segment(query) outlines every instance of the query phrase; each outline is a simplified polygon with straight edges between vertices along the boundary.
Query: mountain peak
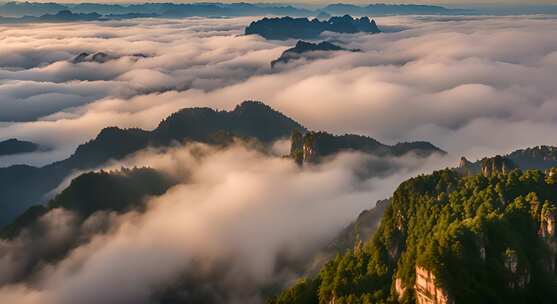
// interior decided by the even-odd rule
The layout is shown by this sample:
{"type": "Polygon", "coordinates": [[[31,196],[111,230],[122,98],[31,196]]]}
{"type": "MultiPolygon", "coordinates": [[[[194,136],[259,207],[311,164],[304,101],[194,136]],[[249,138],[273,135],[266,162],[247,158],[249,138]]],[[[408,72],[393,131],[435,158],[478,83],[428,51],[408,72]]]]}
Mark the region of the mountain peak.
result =
{"type": "Polygon", "coordinates": [[[5,155],[33,152],[39,149],[39,146],[36,144],[31,142],[19,140],[15,138],[11,138],[0,142],[0,156],[5,155]]]}
{"type": "Polygon", "coordinates": [[[327,41],[316,43],[307,42],[302,40],[299,40],[294,47],[286,50],[282,54],[279,58],[271,62],[271,68],[275,67],[279,63],[285,64],[291,61],[299,59],[304,58],[308,60],[315,59],[322,56],[315,54],[311,54],[311,56],[305,56],[304,53],[315,52],[330,52],[341,51],[358,52],[362,51],[357,49],[349,50],[344,48],[327,41]]]}
{"type": "Polygon", "coordinates": [[[317,18],[310,20],[307,18],[293,18],[289,17],[275,18],[265,18],[252,22],[245,30],[246,35],[256,34],[268,39],[284,40],[292,38],[297,39],[313,39],[319,37],[323,32],[327,31],[339,33],[356,33],[361,32],[373,34],[381,32],[374,22],[371,22],[369,18],[354,18],[348,14],[341,17],[332,17],[327,21],[321,21],[317,18]]]}
{"type": "Polygon", "coordinates": [[[261,101],[251,100],[246,100],[239,104],[234,108],[233,112],[238,112],[256,110],[260,110],[271,111],[275,112],[275,110],[261,101]]]}

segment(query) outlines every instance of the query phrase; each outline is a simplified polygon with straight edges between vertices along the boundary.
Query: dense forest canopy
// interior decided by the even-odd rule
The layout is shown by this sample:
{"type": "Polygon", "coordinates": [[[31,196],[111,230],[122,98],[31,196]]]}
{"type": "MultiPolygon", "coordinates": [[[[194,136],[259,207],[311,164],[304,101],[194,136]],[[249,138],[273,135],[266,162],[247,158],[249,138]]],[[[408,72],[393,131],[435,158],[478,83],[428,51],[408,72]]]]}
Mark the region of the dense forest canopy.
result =
{"type": "Polygon", "coordinates": [[[538,170],[524,171],[516,169],[506,174],[463,176],[448,169],[410,179],[399,186],[377,232],[371,241],[361,244],[328,262],[316,277],[302,280],[269,302],[274,303],[410,303],[437,296],[438,302],[455,303],[554,303],[557,299],[556,278],[555,274],[556,244],[554,230],[557,195],[557,177],[552,169],[544,172],[538,170]],[[416,277],[425,273],[432,278],[431,290],[423,290],[416,277]]]}

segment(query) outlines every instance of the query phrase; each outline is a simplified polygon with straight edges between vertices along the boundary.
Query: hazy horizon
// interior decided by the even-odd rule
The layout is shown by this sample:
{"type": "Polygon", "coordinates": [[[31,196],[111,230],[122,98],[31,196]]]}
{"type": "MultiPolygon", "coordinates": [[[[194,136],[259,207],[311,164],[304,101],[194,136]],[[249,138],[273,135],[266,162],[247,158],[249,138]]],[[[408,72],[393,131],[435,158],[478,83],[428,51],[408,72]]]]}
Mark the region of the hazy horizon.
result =
{"type": "MultiPolygon", "coordinates": [[[[439,1],[423,0],[403,1],[393,0],[371,1],[360,0],[346,1],[332,1],[310,0],[300,1],[302,0],[286,0],[282,1],[268,0],[223,0],[219,1],[191,0],[182,1],[176,0],[154,0],[150,1],[144,0],[130,0],[126,1],[110,0],[81,1],[67,0],[59,0],[55,1],[47,0],[33,0],[31,1],[16,1],[14,2],[62,3],[111,3],[116,4],[139,3],[241,3],[239,2],[252,3],[287,4],[306,6],[325,6],[331,4],[339,4],[337,3],[363,5],[374,4],[420,4],[429,5],[452,6],[458,5],[459,6],[500,6],[524,6],[547,5],[557,5],[557,0],[537,0],[533,1],[515,0],[445,0],[439,1]]],[[[14,1],[4,1],[2,3],[14,1]]]]}

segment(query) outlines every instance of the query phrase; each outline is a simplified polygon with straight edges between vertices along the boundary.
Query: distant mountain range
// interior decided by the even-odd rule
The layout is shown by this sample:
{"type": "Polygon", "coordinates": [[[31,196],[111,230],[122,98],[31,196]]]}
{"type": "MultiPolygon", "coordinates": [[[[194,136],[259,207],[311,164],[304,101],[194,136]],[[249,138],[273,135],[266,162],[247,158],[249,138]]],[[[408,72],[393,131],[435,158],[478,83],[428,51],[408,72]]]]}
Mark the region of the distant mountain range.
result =
{"type": "Polygon", "coordinates": [[[298,60],[303,58],[310,60],[316,57],[314,56],[306,56],[310,53],[316,55],[324,53],[340,51],[358,52],[362,51],[355,49],[349,50],[334,44],[326,41],[318,43],[313,43],[300,40],[293,48],[288,49],[282,53],[280,57],[270,63],[272,68],[279,64],[286,64],[292,61],[298,60]]]}
{"type": "Polygon", "coordinates": [[[317,19],[283,17],[281,18],[265,18],[252,22],[245,30],[245,35],[250,35],[254,34],[259,35],[267,39],[279,40],[294,39],[314,39],[319,37],[323,32],[327,31],[339,33],[368,33],[372,34],[381,32],[374,20],[370,20],[368,17],[354,18],[348,15],[340,17],[332,17],[327,21],[321,21],[317,19]]]}
{"type": "Polygon", "coordinates": [[[333,4],[317,10],[312,10],[291,5],[271,4],[231,3],[155,3],[127,4],[79,3],[73,4],[48,2],[50,3],[28,2],[8,2],[0,5],[0,23],[53,22],[87,21],[138,18],[222,17],[257,16],[272,15],[276,16],[311,17],[317,16],[321,19],[325,16],[349,14],[359,16],[399,15],[404,14],[470,14],[475,12],[471,10],[450,9],[439,6],[423,5],[393,5],[377,4],[365,6],[360,6],[344,4],[333,4]]]}
{"type": "Polygon", "coordinates": [[[37,16],[10,17],[0,17],[0,23],[19,23],[42,22],[67,22],[88,21],[92,21],[107,20],[97,13],[74,13],[69,10],[65,9],[52,14],[48,13],[43,15],[37,16]]]}
{"type": "Polygon", "coordinates": [[[22,2],[13,1],[0,4],[0,23],[51,22],[63,22],[139,18],[171,18],[194,17],[228,17],[251,16],[269,16],[316,17],[320,19],[326,19],[335,15],[372,16],[399,15],[463,15],[548,14],[557,14],[557,5],[478,6],[473,8],[460,9],[431,5],[403,4],[381,4],[357,5],[340,3],[328,5],[314,10],[292,5],[253,3],[153,3],[127,4],[89,3],[22,2]],[[66,12],[60,14],[61,10],[66,12]]]}
{"type": "MultiPolygon", "coordinates": [[[[0,169],[0,225],[8,223],[16,216],[32,205],[44,202],[46,194],[54,189],[68,176],[74,171],[95,169],[111,160],[118,160],[149,146],[165,147],[177,142],[193,141],[226,146],[235,137],[255,140],[264,143],[270,143],[278,139],[287,138],[297,131],[301,134],[310,134],[305,127],[288,117],[260,102],[247,101],[237,106],[233,111],[218,111],[208,108],[188,108],[177,112],[162,121],[156,129],[149,131],[138,129],[123,129],[112,127],[103,129],[96,138],[78,147],[73,155],[65,160],[41,167],[18,165],[0,169]]],[[[321,132],[317,134],[316,148],[321,157],[343,150],[360,150],[367,153],[379,153],[392,152],[398,156],[405,152],[436,153],[443,151],[430,144],[414,143],[386,146],[368,137],[352,135],[336,136],[321,132]]]]}
{"type": "Polygon", "coordinates": [[[349,4],[338,3],[329,5],[320,10],[331,15],[341,15],[348,14],[357,16],[370,15],[368,16],[391,15],[440,15],[463,14],[469,14],[474,12],[473,10],[455,9],[451,9],[440,6],[428,5],[404,4],[372,4],[364,6],[349,4]]]}
{"type": "Polygon", "coordinates": [[[312,14],[312,11],[288,5],[256,4],[242,3],[149,3],[124,5],[118,4],[88,3],[81,3],[71,4],[27,2],[8,2],[0,6],[0,16],[8,17],[39,16],[47,14],[56,14],[61,11],[68,10],[76,14],[87,14],[96,13],[104,16],[109,15],[117,16],[134,15],[138,14],[165,17],[190,17],[194,16],[205,17],[238,16],[277,15],[308,16],[312,14]]]}

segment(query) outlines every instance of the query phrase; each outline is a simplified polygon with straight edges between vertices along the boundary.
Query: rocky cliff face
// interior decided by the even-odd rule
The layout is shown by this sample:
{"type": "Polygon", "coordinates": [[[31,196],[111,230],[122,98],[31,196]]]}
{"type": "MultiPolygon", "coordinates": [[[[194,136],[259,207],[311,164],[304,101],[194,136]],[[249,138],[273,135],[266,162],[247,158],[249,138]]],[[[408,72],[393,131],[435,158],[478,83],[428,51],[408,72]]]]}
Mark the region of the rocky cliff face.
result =
{"type": "Polygon", "coordinates": [[[426,157],[435,153],[444,154],[447,153],[429,143],[421,142],[417,142],[401,143],[391,146],[383,144],[370,137],[348,134],[338,136],[324,132],[308,132],[302,135],[297,131],[292,134],[290,156],[296,160],[300,164],[306,163],[319,162],[322,158],[330,156],[343,151],[354,151],[372,154],[378,156],[401,156],[411,152],[420,157],[426,157]]]}
{"type": "MultiPolygon", "coordinates": [[[[485,176],[490,176],[497,173],[505,173],[517,168],[523,170],[531,170],[535,169],[542,170],[547,170],[557,166],[557,147],[549,146],[540,146],[530,148],[517,150],[504,156],[497,156],[483,159],[473,162],[468,161],[465,157],[462,157],[458,166],[453,170],[464,175],[471,175],[482,174],[485,176]]],[[[555,171],[550,173],[553,175],[556,171],[555,171]]]]}
{"type": "Polygon", "coordinates": [[[551,273],[555,273],[557,261],[557,240],[556,236],[555,229],[557,210],[551,207],[553,204],[547,204],[543,207],[540,219],[540,223],[539,234],[547,246],[549,253],[545,262],[546,270],[551,273]]]}
{"type": "Polygon", "coordinates": [[[395,281],[395,287],[394,285],[396,295],[399,301],[403,298],[407,290],[407,289],[404,285],[404,284],[400,278],[396,278],[395,281]]]}
{"type": "MultiPolygon", "coordinates": [[[[358,303],[356,299],[362,299],[361,303],[409,303],[429,304],[447,303],[557,303],[556,259],[557,255],[557,183],[554,178],[556,170],[526,170],[514,170],[509,174],[498,174],[511,170],[511,166],[501,157],[495,157],[484,162],[483,174],[492,174],[488,179],[480,175],[464,176],[452,170],[437,171],[429,175],[415,177],[401,184],[394,193],[391,203],[385,212],[374,237],[363,246],[363,250],[352,250],[341,256],[332,260],[321,270],[317,287],[311,291],[303,290],[322,298],[324,303],[334,297],[338,303],[358,303]]],[[[461,168],[471,165],[463,158],[461,168]]],[[[306,303],[291,301],[280,304],[306,303]]]]}
{"type": "Polygon", "coordinates": [[[509,159],[498,155],[494,157],[482,160],[481,173],[487,177],[492,176],[498,174],[506,174],[516,168],[516,165],[509,159]]]}
{"type": "Polygon", "coordinates": [[[426,269],[420,266],[416,266],[416,281],[414,287],[416,294],[416,303],[421,304],[442,304],[455,303],[449,296],[445,289],[441,287],[437,284],[437,279],[433,273],[426,269]]]}
{"type": "Polygon", "coordinates": [[[454,170],[463,175],[473,175],[479,173],[480,169],[482,169],[478,165],[478,164],[470,162],[466,157],[462,156],[458,165],[454,170]]]}
{"type": "Polygon", "coordinates": [[[511,249],[507,249],[504,254],[504,265],[508,272],[507,287],[514,289],[522,289],[526,287],[530,283],[531,279],[531,275],[529,270],[525,264],[520,262],[520,260],[517,251],[511,249]]]}

